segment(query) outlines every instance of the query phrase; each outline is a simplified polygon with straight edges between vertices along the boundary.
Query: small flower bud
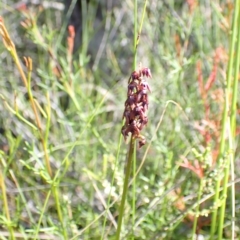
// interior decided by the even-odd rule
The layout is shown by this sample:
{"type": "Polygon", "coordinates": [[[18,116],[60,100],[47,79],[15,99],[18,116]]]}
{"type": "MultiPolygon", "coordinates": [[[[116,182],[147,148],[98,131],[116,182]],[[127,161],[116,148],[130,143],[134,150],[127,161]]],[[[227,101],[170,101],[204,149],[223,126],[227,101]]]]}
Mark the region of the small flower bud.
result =
{"type": "Polygon", "coordinates": [[[142,75],[147,77],[152,78],[151,71],[149,68],[143,68],[141,71],[142,75]]]}
{"type": "Polygon", "coordinates": [[[139,73],[136,71],[135,71],[131,74],[132,80],[140,79],[139,78],[139,73]]]}

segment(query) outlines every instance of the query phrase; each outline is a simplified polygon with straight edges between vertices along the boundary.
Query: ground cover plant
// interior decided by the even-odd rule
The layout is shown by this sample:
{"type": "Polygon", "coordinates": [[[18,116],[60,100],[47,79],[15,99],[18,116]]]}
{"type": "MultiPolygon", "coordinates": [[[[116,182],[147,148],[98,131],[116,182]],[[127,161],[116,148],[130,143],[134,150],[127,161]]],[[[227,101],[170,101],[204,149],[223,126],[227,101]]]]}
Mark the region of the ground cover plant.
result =
{"type": "Polygon", "coordinates": [[[0,112],[0,239],[196,239],[238,239],[240,235],[239,223],[239,149],[238,145],[239,119],[238,85],[240,50],[240,0],[232,1],[228,0],[198,1],[193,0],[165,1],[125,1],[109,0],[105,1],[81,1],[82,15],[80,40],[74,26],[68,24],[76,0],[65,11],[63,2],[46,1],[21,3],[13,1],[1,1],[0,6],[0,58],[1,62],[0,69],[0,112]]]}

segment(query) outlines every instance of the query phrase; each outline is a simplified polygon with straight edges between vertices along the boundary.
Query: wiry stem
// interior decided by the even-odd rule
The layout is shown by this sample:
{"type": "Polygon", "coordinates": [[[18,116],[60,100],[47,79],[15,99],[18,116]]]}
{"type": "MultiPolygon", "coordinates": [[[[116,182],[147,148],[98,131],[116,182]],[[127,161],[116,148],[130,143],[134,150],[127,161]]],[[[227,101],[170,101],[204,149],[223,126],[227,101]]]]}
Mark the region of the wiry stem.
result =
{"type": "MultiPolygon", "coordinates": [[[[134,33],[133,48],[134,54],[133,69],[136,69],[137,67],[137,45],[139,37],[137,30],[138,26],[138,19],[137,21],[138,15],[138,7],[137,0],[134,0],[134,33]]],[[[135,211],[136,205],[135,207],[136,185],[136,178],[133,179],[132,192],[132,227],[134,226],[135,218],[135,211]]],[[[137,143],[133,142],[133,138],[131,136],[131,142],[130,144],[133,148],[133,165],[132,163],[133,169],[133,175],[135,175],[136,167],[136,144],[137,143]]],[[[133,234],[133,238],[134,240],[134,236],[133,234]]]]}
{"type": "Polygon", "coordinates": [[[116,240],[120,240],[120,236],[122,223],[124,211],[125,202],[127,194],[128,188],[128,184],[131,171],[132,162],[134,149],[134,144],[135,140],[131,137],[130,145],[129,148],[129,152],[127,161],[126,166],[126,171],[125,175],[123,191],[122,196],[121,202],[119,210],[118,223],[116,235],[116,240]]]}
{"type": "MultiPolygon", "coordinates": [[[[145,15],[147,0],[145,2],[144,11],[143,9],[142,19],[139,32],[137,32],[137,0],[134,0],[134,30],[133,51],[134,55],[133,66],[134,71],[129,78],[128,87],[127,99],[125,103],[125,109],[123,115],[125,119],[125,123],[122,129],[122,133],[125,139],[127,138],[129,133],[131,133],[130,147],[129,152],[127,164],[127,169],[124,184],[122,199],[120,208],[117,232],[117,239],[121,238],[120,237],[121,228],[124,209],[125,202],[128,189],[128,184],[130,173],[132,159],[133,160],[133,164],[134,176],[136,169],[136,139],[140,140],[139,141],[139,148],[143,146],[146,142],[145,137],[140,134],[141,131],[148,121],[146,113],[148,108],[148,97],[147,93],[150,89],[147,82],[146,78],[151,78],[151,72],[149,68],[143,68],[138,71],[136,70],[137,66],[137,46],[139,41],[139,37],[142,29],[144,16],[145,15]]],[[[135,177],[133,181],[133,185],[132,212],[132,223],[134,226],[135,216],[135,198],[136,188],[135,177]]]]}
{"type": "Polygon", "coordinates": [[[9,211],[7,198],[6,189],[4,180],[4,176],[1,169],[0,170],[0,188],[2,191],[3,204],[3,208],[5,212],[7,222],[8,226],[7,225],[10,235],[10,239],[13,240],[15,239],[14,232],[11,224],[11,220],[9,211]]]}
{"type": "MultiPolygon", "coordinates": [[[[235,0],[235,8],[233,20],[232,25],[231,38],[228,67],[227,72],[226,86],[225,95],[224,109],[223,113],[222,124],[221,136],[220,149],[218,159],[219,162],[223,157],[223,156],[226,151],[225,140],[226,142],[226,135],[228,123],[228,114],[230,109],[229,104],[229,98],[231,91],[232,76],[233,70],[234,57],[235,45],[237,31],[238,25],[239,3],[239,0],[235,0]]],[[[214,211],[213,211],[211,223],[211,231],[210,240],[214,240],[214,235],[216,231],[216,227],[218,210],[218,206],[217,205],[214,211]]],[[[221,179],[218,179],[216,184],[215,191],[214,201],[215,205],[218,202],[219,198],[219,193],[220,189],[221,179]]],[[[223,220],[224,216],[222,214],[220,221],[218,236],[219,238],[217,239],[222,239],[222,228],[223,220]]],[[[228,170],[226,168],[225,175],[228,174],[228,170]]]]}

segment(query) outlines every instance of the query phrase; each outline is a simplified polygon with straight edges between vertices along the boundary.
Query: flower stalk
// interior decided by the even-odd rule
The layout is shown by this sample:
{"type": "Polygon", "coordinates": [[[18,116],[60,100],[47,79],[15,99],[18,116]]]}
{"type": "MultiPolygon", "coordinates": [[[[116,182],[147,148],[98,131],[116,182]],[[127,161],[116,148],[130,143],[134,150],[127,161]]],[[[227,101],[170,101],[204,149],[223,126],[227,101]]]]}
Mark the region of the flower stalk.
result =
{"type": "Polygon", "coordinates": [[[148,109],[149,102],[148,101],[148,92],[150,92],[150,88],[147,79],[152,77],[151,72],[149,68],[143,68],[138,71],[134,71],[129,78],[127,94],[127,99],[125,102],[125,107],[123,115],[123,119],[125,119],[125,123],[123,126],[121,131],[124,137],[125,141],[126,141],[129,133],[131,133],[133,139],[139,139],[138,145],[140,149],[147,142],[144,136],[140,134],[142,130],[148,122],[148,118],[146,114],[148,109]]]}
{"type": "Polygon", "coordinates": [[[146,142],[145,137],[141,133],[142,129],[145,127],[148,122],[147,112],[148,108],[148,93],[150,90],[147,79],[152,77],[151,72],[149,68],[143,68],[138,71],[134,71],[131,75],[128,82],[127,95],[127,99],[125,102],[125,107],[123,115],[123,118],[125,121],[121,131],[126,142],[127,139],[130,132],[131,134],[130,146],[126,168],[126,172],[124,181],[124,185],[122,197],[119,212],[118,225],[117,229],[116,240],[120,240],[120,235],[125,203],[128,188],[128,184],[131,171],[132,160],[134,155],[135,147],[135,140],[138,139],[138,145],[140,149],[146,142]]]}

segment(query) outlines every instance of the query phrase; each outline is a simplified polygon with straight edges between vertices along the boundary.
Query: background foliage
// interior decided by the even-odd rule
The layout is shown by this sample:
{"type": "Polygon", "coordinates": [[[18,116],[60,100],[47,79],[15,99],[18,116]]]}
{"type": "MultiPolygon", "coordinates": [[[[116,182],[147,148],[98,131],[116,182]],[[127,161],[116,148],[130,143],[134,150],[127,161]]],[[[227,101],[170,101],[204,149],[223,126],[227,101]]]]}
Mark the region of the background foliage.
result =
{"type": "MultiPolygon", "coordinates": [[[[31,239],[32,235],[37,239],[62,239],[62,223],[70,239],[114,239],[121,193],[123,185],[125,160],[128,148],[120,136],[127,82],[132,70],[133,53],[132,49],[133,33],[133,2],[127,1],[108,1],[90,3],[89,7],[83,13],[81,46],[72,56],[69,52],[72,40],[67,29],[68,14],[64,10],[64,5],[60,2],[43,1],[42,5],[31,4],[20,6],[14,1],[4,1],[0,3],[1,15],[17,50],[20,60],[24,63],[23,57],[28,56],[32,59],[33,65],[31,81],[31,89],[40,117],[43,134],[52,171],[56,177],[52,180],[49,176],[44,159],[46,155],[36,124],[36,119],[29,100],[28,90],[23,84],[18,70],[4,44],[0,44],[0,86],[1,90],[0,119],[1,169],[6,188],[11,223],[5,217],[4,210],[0,211],[1,233],[7,240],[9,227],[14,229],[15,234],[23,239],[31,239]],[[60,203],[63,219],[61,224],[56,203],[60,203]],[[54,194],[53,185],[59,196],[59,200],[54,194]],[[106,207],[110,206],[108,213],[104,214],[106,207]]],[[[202,179],[204,183],[201,193],[202,200],[198,214],[197,234],[209,236],[211,222],[210,215],[214,207],[208,196],[213,194],[216,177],[221,175],[224,164],[219,166],[215,165],[219,148],[225,84],[229,45],[229,34],[233,12],[233,2],[216,0],[212,1],[162,1],[152,0],[148,6],[138,49],[138,66],[150,67],[152,74],[148,126],[144,132],[148,145],[137,151],[138,166],[142,166],[136,181],[136,221],[131,225],[131,202],[132,194],[130,190],[125,217],[125,226],[122,232],[123,239],[176,239],[187,239],[191,237],[194,218],[196,211],[197,194],[202,179]]],[[[230,239],[231,204],[228,200],[223,235],[225,239],[230,239]]],[[[239,185],[236,183],[236,219],[239,219],[239,185]]],[[[139,22],[144,1],[139,1],[139,22]]],[[[239,152],[237,147],[235,165],[239,166],[239,152]]],[[[239,236],[239,228],[236,228],[236,236],[239,236]]],[[[27,73],[27,68],[22,64],[23,70],[27,73]]],[[[0,196],[0,206],[4,201],[0,196]]]]}

